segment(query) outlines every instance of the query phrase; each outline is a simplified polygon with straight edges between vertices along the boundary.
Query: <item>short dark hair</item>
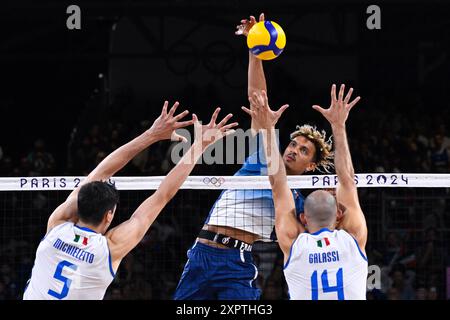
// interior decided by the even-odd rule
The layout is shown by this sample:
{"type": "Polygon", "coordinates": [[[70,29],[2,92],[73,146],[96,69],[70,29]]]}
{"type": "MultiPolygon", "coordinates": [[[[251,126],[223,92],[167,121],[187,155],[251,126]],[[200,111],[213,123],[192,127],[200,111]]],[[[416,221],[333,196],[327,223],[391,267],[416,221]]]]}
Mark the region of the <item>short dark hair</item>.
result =
{"type": "Polygon", "coordinates": [[[113,209],[119,201],[119,194],[116,188],[110,183],[99,181],[93,181],[82,186],[78,194],[77,205],[78,203],[78,214],[81,221],[96,226],[100,224],[106,212],[113,209]]]}

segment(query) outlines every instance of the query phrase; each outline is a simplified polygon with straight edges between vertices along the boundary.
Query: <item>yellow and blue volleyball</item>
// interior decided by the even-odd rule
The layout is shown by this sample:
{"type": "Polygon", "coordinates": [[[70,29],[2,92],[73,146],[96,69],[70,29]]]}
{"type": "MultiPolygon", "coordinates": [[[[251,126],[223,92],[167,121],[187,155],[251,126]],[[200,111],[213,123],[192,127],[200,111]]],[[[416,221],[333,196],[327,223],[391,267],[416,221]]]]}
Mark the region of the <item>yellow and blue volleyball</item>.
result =
{"type": "Polygon", "coordinates": [[[282,28],[276,23],[272,21],[262,21],[255,24],[250,30],[247,37],[247,44],[250,50],[254,55],[260,59],[265,60],[270,60],[275,58],[280,55],[284,48],[286,44],[286,36],[282,28]]]}

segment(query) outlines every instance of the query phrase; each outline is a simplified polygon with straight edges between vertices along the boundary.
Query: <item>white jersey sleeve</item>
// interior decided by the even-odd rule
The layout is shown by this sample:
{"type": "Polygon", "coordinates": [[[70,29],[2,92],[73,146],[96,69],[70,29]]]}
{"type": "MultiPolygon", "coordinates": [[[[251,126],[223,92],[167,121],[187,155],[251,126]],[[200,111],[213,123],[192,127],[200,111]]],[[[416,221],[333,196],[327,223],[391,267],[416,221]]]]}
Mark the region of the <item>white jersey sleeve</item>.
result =
{"type": "Polygon", "coordinates": [[[53,228],[48,233],[41,242],[38,247],[31,277],[28,283],[23,296],[24,300],[98,300],[103,298],[107,288],[115,276],[111,262],[111,258],[106,238],[101,234],[87,228],[78,227],[69,221],[53,228]]]}
{"type": "Polygon", "coordinates": [[[312,234],[303,233],[294,241],[288,260],[284,268],[285,277],[288,285],[290,298],[296,300],[365,300],[367,283],[368,269],[367,259],[360,249],[355,239],[344,230],[336,230],[322,229],[312,234]]]}

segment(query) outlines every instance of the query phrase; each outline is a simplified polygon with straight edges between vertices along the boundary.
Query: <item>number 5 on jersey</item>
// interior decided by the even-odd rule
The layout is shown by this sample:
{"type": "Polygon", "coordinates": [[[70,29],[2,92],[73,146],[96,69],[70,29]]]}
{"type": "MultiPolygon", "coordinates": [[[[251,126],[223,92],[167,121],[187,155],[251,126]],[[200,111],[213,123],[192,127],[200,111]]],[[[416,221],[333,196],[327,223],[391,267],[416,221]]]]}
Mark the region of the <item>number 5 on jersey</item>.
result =
{"type": "Polygon", "coordinates": [[[77,270],[77,266],[70,262],[65,260],[62,260],[57,266],[56,270],[54,274],[54,278],[62,282],[63,282],[64,285],[61,292],[59,293],[54,291],[50,289],[48,290],[48,294],[58,299],[62,299],[66,297],[68,294],[72,280],[62,275],[63,268],[66,267],[71,269],[75,272],[77,270]]]}

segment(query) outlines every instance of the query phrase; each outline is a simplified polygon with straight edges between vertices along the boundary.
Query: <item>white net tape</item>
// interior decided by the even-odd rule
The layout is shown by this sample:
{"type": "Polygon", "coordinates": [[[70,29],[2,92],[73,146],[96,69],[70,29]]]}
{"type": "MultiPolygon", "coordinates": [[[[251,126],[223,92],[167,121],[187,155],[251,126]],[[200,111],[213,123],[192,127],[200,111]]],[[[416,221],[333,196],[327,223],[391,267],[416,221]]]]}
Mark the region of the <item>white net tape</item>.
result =
{"type": "MultiPolygon", "coordinates": [[[[372,174],[366,173],[354,175],[358,187],[414,187],[437,188],[445,188],[450,187],[450,174],[418,174],[376,173],[372,174]]],[[[189,176],[180,189],[270,189],[270,184],[267,176],[189,176]]],[[[24,191],[55,190],[71,190],[77,187],[85,177],[4,177],[0,179],[0,191],[24,191]]],[[[324,188],[335,188],[338,182],[336,175],[308,175],[306,176],[288,176],[288,183],[291,188],[309,189],[324,188]]],[[[156,190],[165,176],[148,176],[146,177],[113,177],[110,181],[115,184],[117,190],[156,190]]]]}

